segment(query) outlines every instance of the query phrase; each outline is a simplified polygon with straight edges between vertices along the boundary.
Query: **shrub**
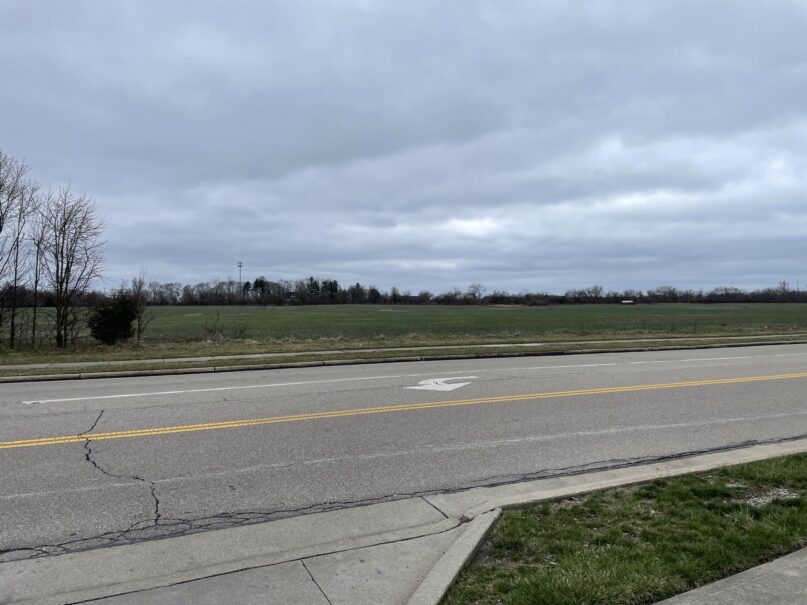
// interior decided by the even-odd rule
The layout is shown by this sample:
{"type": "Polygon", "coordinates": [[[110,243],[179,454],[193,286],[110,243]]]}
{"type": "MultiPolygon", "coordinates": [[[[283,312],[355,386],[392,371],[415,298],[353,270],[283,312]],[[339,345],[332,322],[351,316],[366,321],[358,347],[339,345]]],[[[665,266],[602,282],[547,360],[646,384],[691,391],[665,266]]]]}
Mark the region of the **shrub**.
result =
{"type": "Polygon", "coordinates": [[[120,291],[94,308],[88,319],[88,324],[92,337],[105,344],[112,345],[127,340],[134,335],[133,322],[137,316],[136,302],[129,292],[120,291]]]}

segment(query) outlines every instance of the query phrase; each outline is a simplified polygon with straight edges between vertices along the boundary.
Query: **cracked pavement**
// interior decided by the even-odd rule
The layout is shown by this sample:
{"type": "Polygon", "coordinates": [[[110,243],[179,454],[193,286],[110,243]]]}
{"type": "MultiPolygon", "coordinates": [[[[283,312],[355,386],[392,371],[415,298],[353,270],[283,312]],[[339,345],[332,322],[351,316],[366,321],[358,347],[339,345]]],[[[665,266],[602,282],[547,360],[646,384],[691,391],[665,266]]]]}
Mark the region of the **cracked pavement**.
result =
{"type": "Polygon", "coordinates": [[[807,380],[800,379],[513,401],[506,396],[566,390],[803,372],[807,366],[807,345],[792,345],[720,350],[617,354],[531,359],[496,359],[332,367],[262,372],[8,385],[0,387],[0,442],[68,435],[84,437],[76,443],[0,449],[0,562],[132,543],[410,497],[613,467],[752,443],[788,439],[807,434],[807,380]],[[120,438],[92,439],[95,434],[288,415],[331,413],[382,406],[502,396],[503,402],[375,414],[356,414],[261,425],[120,438]],[[425,378],[477,375],[470,385],[452,393],[406,390],[425,378]]]}

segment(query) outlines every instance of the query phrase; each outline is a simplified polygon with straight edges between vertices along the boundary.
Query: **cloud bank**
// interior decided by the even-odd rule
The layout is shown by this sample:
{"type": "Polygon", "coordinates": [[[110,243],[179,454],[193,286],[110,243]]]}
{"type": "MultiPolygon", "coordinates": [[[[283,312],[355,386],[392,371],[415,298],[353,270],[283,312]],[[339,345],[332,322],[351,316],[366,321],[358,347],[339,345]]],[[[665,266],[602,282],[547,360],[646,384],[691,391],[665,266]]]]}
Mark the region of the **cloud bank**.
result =
{"type": "Polygon", "coordinates": [[[547,0],[411,2],[334,1],[194,3],[191,8],[152,1],[0,2],[0,149],[27,160],[40,182],[67,183],[93,194],[108,223],[108,283],[113,286],[145,265],[158,280],[196,281],[237,275],[236,260],[244,260],[246,275],[281,279],[313,275],[386,287],[441,290],[481,281],[491,290],[563,290],[597,283],[609,288],[767,286],[782,280],[807,282],[807,15],[803,0],[737,1],[733,3],[547,0]]]}

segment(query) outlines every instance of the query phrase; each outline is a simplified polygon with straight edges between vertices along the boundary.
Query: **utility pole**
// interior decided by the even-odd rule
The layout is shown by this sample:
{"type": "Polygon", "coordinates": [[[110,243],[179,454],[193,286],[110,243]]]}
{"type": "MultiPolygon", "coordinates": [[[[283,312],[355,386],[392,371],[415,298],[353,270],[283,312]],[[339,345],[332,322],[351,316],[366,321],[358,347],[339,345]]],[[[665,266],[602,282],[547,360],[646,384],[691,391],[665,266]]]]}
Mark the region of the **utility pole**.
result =
{"type": "Polygon", "coordinates": [[[239,286],[242,305],[244,302],[244,292],[242,278],[242,272],[243,262],[239,260],[237,263],[237,266],[239,270],[239,286]]]}

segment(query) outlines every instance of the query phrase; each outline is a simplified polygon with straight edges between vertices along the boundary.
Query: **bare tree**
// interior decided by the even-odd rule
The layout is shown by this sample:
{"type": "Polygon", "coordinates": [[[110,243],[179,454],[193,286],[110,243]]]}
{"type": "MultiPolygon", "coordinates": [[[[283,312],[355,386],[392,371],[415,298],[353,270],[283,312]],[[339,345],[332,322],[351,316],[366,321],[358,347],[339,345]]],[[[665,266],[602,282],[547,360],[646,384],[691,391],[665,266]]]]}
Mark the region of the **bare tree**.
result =
{"type": "Polygon", "coordinates": [[[56,347],[66,348],[69,336],[73,342],[76,338],[77,304],[94,280],[98,278],[104,257],[104,244],[101,240],[103,225],[96,215],[96,209],[92,199],[84,195],[76,196],[67,187],[49,200],[43,209],[46,237],[44,251],[44,275],[53,292],[56,315],[56,347]]]}
{"type": "Polygon", "coordinates": [[[19,194],[16,200],[12,225],[10,230],[11,246],[8,272],[10,279],[10,311],[9,334],[9,345],[12,349],[16,347],[18,294],[20,286],[27,272],[27,266],[28,259],[26,245],[28,241],[26,231],[29,221],[36,211],[39,200],[39,186],[36,182],[28,180],[19,188],[19,194]]]}
{"type": "Polygon", "coordinates": [[[142,267],[138,274],[131,281],[131,293],[135,309],[135,326],[136,346],[140,347],[143,333],[154,317],[154,314],[147,311],[150,291],[149,279],[150,277],[147,271],[142,267]]]}
{"type": "Polygon", "coordinates": [[[37,316],[39,297],[39,291],[43,274],[45,255],[45,247],[47,235],[47,224],[44,218],[43,206],[45,208],[49,206],[53,196],[49,190],[40,201],[40,205],[38,211],[34,217],[30,234],[31,242],[30,244],[33,251],[32,284],[33,295],[32,306],[31,333],[31,343],[33,348],[37,349],[37,316]]]}
{"type": "Polygon", "coordinates": [[[484,296],[486,292],[486,288],[482,284],[478,283],[473,283],[468,286],[467,294],[468,293],[474,302],[480,302],[484,296]]]}
{"type": "MultiPolygon", "coordinates": [[[[19,162],[0,150],[0,284],[4,284],[8,278],[9,270],[14,254],[15,242],[14,231],[14,220],[17,209],[18,201],[24,191],[28,166],[23,162],[19,162]]],[[[4,296],[0,292],[0,324],[1,326],[5,317],[4,311],[7,303],[4,296]]]]}

